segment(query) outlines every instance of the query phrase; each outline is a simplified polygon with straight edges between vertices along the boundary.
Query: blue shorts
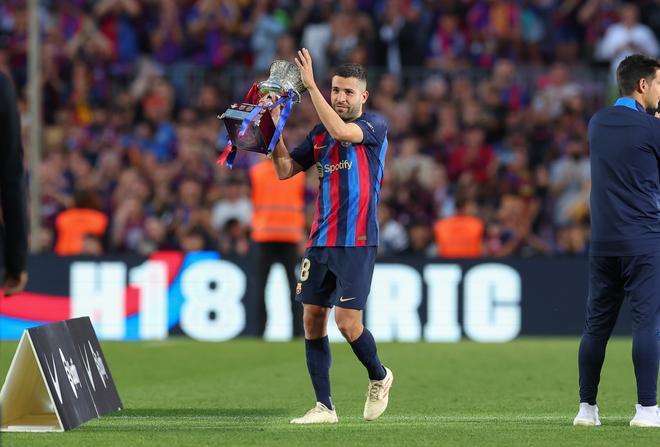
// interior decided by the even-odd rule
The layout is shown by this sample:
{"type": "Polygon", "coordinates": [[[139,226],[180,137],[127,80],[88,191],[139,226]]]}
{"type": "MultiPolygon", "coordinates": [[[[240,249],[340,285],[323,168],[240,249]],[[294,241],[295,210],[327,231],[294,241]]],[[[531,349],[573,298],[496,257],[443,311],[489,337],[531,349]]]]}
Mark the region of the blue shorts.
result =
{"type": "Polygon", "coordinates": [[[302,260],[299,281],[296,287],[296,300],[305,304],[310,304],[328,308],[335,306],[351,309],[364,310],[370,290],[377,249],[374,245],[366,247],[312,247],[307,250],[302,260]]]}

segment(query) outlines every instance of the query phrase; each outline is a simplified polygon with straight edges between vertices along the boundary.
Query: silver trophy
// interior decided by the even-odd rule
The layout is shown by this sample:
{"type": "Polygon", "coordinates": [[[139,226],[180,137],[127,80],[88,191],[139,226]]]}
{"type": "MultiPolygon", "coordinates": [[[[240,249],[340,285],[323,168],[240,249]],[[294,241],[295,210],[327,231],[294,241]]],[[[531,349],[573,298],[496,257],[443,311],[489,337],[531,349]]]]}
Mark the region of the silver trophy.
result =
{"type": "Polygon", "coordinates": [[[280,96],[290,91],[293,91],[293,103],[300,103],[302,93],[306,91],[301,78],[299,69],[295,64],[285,60],[275,60],[271,65],[269,71],[269,78],[265,81],[260,82],[258,85],[259,91],[263,94],[270,93],[274,93],[280,96]]]}
{"type": "Polygon", "coordinates": [[[268,154],[272,151],[273,146],[272,141],[278,139],[287,117],[288,112],[282,114],[278,127],[273,123],[269,111],[271,104],[264,107],[258,105],[260,97],[271,92],[278,96],[277,103],[282,105],[290,111],[292,104],[301,102],[301,95],[306,91],[301,78],[299,68],[293,63],[283,60],[275,60],[271,65],[268,79],[253,85],[244,102],[232,104],[219,118],[223,121],[227,129],[232,149],[237,149],[268,154]]]}

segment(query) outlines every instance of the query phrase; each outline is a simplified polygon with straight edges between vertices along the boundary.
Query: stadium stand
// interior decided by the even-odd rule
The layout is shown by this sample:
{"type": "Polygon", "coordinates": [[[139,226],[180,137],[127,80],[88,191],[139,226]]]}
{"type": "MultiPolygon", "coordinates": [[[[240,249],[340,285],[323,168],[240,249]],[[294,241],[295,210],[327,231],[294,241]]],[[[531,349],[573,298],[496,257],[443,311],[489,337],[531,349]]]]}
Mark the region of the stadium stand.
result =
{"type": "MultiPolygon", "coordinates": [[[[248,168],[261,158],[241,152],[232,171],[215,165],[218,148],[224,147],[226,133],[216,115],[245,94],[253,81],[266,78],[267,65],[275,58],[292,59],[299,46],[311,49],[318,76],[327,90],[331,66],[348,60],[369,66],[371,95],[367,107],[385,115],[390,121],[388,159],[381,197],[381,254],[414,253],[436,256],[443,250],[435,245],[433,223],[455,214],[455,196],[463,197],[475,205],[475,213],[484,223],[484,253],[491,257],[585,253],[589,239],[588,204],[589,184],[586,127],[590,115],[613,96],[609,66],[623,54],[613,52],[607,37],[623,26],[640,27],[656,40],[624,51],[659,52],[660,8],[650,8],[640,24],[630,9],[612,1],[441,0],[298,0],[47,0],[41,2],[44,150],[40,171],[42,191],[40,251],[53,251],[58,243],[57,217],[76,206],[74,198],[83,191],[94,198],[108,219],[107,234],[75,245],[83,253],[149,252],[168,248],[245,254],[249,243],[250,202],[248,168]]],[[[0,5],[0,70],[10,74],[19,88],[25,133],[30,125],[25,90],[27,74],[27,24],[25,0],[7,0],[0,5]]],[[[290,146],[301,140],[317,120],[308,99],[296,106],[284,132],[290,146]]],[[[311,207],[316,185],[314,169],[307,177],[307,207],[311,207]]],[[[634,2],[644,8],[658,2],[641,0],[634,2]]]]}

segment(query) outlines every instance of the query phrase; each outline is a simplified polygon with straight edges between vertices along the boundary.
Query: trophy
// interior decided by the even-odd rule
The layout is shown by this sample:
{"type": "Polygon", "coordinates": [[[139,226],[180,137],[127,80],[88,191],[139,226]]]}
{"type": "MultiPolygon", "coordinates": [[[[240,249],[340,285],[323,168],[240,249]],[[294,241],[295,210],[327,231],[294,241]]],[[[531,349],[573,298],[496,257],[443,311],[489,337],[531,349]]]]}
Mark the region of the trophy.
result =
{"type": "Polygon", "coordinates": [[[224,150],[218,159],[219,164],[226,164],[231,167],[237,151],[242,150],[261,153],[270,156],[279,138],[289,116],[293,104],[301,102],[301,96],[306,90],[303,84],[298,67],[293,63],[283,60],[275,60],[270,66],[268,79],[252,86],[243,103],[234,103],[218,118],[223,121],[227,130],[229,140],[224,150]],[[263,104],[258,104],[259,97],[269,93],[274,93],[280,98],[273,103],[263,104]],[[277,126],[272,120],[270,113],[271,108],[283,106],[277,126]]]}

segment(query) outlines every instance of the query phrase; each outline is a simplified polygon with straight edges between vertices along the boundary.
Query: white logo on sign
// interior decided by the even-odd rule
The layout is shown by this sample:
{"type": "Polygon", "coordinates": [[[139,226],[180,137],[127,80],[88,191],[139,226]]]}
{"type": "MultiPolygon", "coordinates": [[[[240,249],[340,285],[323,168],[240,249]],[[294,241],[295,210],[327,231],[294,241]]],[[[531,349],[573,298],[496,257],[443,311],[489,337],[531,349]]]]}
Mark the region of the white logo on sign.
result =
{"type": "Polygon", "coordinates": [[[45,362],[46,360],[46,365],[48,369],[49,375],[53,384],[58,397],[61,404],[63,403],[60,386],[59,385],[59,380],[57,376],[57,371],[55,365],[54,356],[55,355],[51,354],[53,367],[53,370],[55,374],[53,378],[53,373],[50,368],[50,364],[49,364],[46,356],[44,354],[45,362]]]}
{"type": "Polygon", "coordinates": [[[71,358],[67,361],[61,349],[59,351],[64,368],[75,397],[78,398],[76,387],[79,385],[82,389],[82,385],[79,378],[76,367],[71,358]]]}
{"type": "Polygon", "coordinates": [[[89,346],[95,363],[103,384],[104,388],[107,388],[105,379],[110,379],[105,368],[103,361],[99,352],[94,350],[92,346],[90,341],[88,341],[89,346]]]}
{"type": "Polygon", "coordinates": [[[90,363],[85,345],[83,345],[82,350],[79,348],[81,355],[82,362],[88,377],[93,390],[95,391],[95,385],[91,369],[91,363],[90,363]]]}

